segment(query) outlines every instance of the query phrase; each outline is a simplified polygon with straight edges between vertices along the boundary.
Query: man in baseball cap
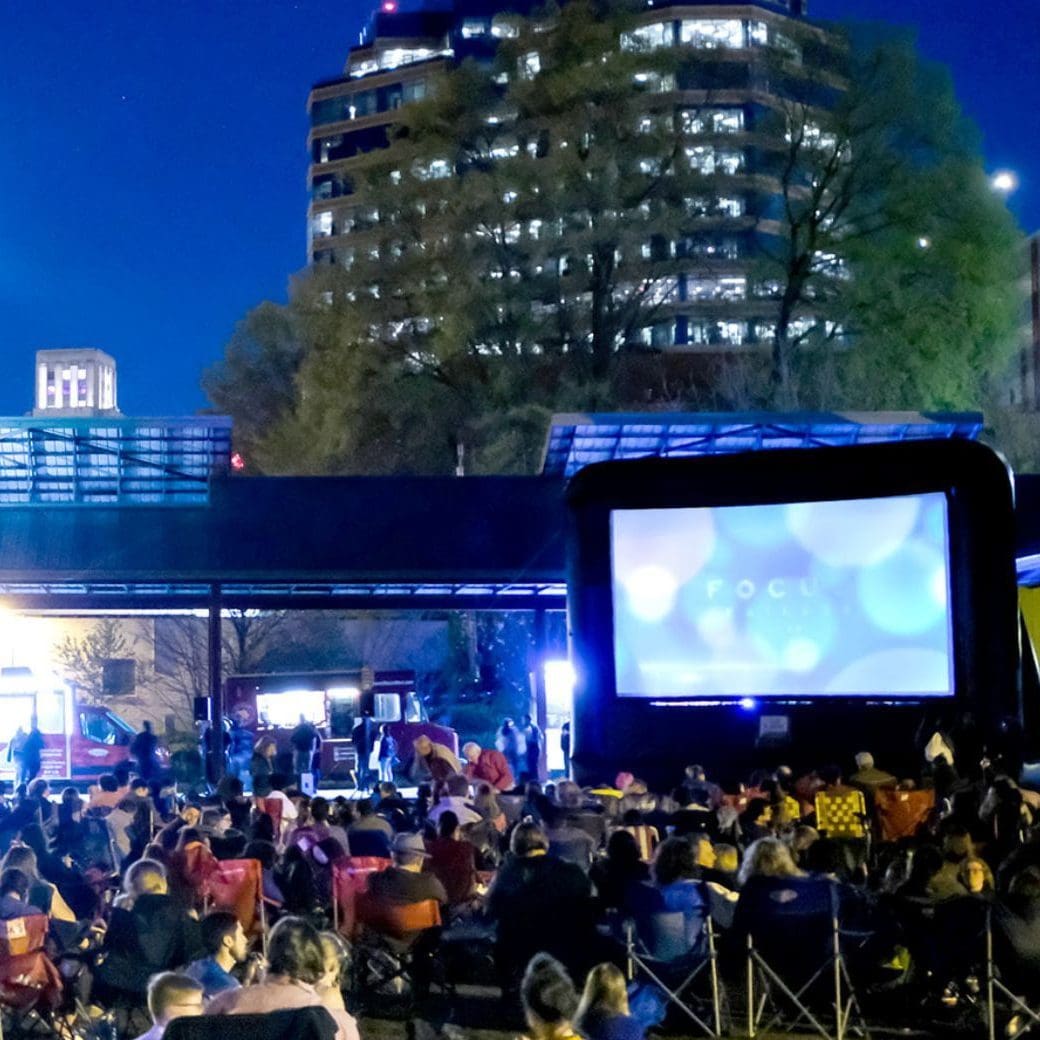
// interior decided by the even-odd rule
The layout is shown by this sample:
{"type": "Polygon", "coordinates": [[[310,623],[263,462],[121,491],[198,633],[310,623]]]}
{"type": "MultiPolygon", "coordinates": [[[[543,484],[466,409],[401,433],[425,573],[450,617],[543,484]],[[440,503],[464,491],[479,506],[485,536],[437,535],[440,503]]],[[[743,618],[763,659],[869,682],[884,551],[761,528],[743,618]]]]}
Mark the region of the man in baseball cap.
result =
{"type": "Polygon", "coordinates": [[[375,903],[390,906],[408,905],[433,899],[443,905],[447,903],[447,894],[440,880],[433,874],[423,872],[423,865],[428,856],[422,836],[416,834],[402,833],[395,836],[391,848],[393,865],[370,877],[368,888],[369,894],[375,903]]]}

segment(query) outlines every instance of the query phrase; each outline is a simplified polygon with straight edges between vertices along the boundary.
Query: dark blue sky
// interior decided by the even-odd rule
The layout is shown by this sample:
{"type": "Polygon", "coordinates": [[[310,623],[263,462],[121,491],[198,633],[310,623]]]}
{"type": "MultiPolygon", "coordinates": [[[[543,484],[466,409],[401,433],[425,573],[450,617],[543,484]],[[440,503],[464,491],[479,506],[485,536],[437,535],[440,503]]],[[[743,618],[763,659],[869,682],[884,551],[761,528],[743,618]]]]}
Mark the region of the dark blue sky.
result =
{"type": "MultiPolygon", "coordinates": [[[[120,364],[120,405],[127,414],[182,414],[204,404],[198,381],[203,368],[219,358],[236,321],[260,299],[285,299],[288,276],[305,261],[306,96],[312,81],[339,74],[347,49],[373,5],[366,0],[276,2],[272,0],[0,0],[0,133],[0,414],[20,414],[31,407],[32,354],[37,348],[88,345],[109,351],[120,364]]],[[[961,102],[983,128],[988,166],[1014,168],[1023,182],[1011,203],[1026,230],[1040,229],[1040,19],[1035,0],[811,0],[814,16],[894,21],[919,27],[923,52],[952,66],[961,102]]]]}

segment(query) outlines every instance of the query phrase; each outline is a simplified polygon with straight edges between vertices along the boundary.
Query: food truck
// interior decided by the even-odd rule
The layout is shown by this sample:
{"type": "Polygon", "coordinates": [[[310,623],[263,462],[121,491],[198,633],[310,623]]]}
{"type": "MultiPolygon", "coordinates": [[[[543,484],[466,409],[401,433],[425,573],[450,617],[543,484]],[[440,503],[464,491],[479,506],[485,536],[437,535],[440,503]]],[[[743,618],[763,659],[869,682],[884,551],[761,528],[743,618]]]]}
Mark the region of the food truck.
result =
{"type": "Polygon", "coordinates": [[[259,738],[268,734],[276,740],[280,754],[290,752],[289,736],[302,717],[316,726],[322,737],[321,768],[323,778],[344,782],[355,778],[359,763],[354,741],[354,726],[364,718],[369,718],[375,731],[385,723],[398,745],[398,756],[403,765],[411,757],[413,741],[423,734],[458,753],[458,736],[454,730],[431,722],[415,688],[414,671],[376,671],[366,668],[353,670],[235,675],[225,681],[225,713],[259,738]]]}
{"type": "Polygon", "coordinates": [[[35,718],[45,742],[40,775],[49,780],[91,781],[111,771],[120,763],[130,759],[129,746],[136,731],[131,725],[105,706],[85,703],[78,697],[74,687],[52,674],[39,675],[27,667],[0,668],[0,778],[10,780],[15,777],[16,765],[8,751],[9,743],[19,727],[28,733],[35,718]]]}

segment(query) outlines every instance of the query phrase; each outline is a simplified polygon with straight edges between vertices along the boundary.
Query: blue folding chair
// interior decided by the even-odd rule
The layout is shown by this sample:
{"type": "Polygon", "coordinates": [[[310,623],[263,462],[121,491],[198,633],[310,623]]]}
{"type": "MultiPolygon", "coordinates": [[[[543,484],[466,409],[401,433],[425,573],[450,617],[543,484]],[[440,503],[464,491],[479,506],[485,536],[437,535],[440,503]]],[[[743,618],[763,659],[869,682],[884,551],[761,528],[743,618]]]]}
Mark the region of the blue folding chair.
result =
{"type": "Polygon", "coordinates": [[[768,1033],[784,1019],[784,1011],[774,994],[785,998],[796,1016],[785,1024],[786,1030],[795,1028],[804,1020],[825,1040],[845,1040],[853,1012],[856,1016],[856,1032],[866,1033],[842,946],[839,891],[836,883],[824,878],[780,878],[754,877],[741,890],[734,922],[734,931],[746,935],[746,967],[748,1038],[754,1038],[759,1032],[768,1033]],[[823,991],[829,994],[823,1003],[832,1016],[833,1028],[828,1028],[809,1003],[819,1004],[823,991]],[[765,1026],[761,1023],[770,999],[777,1009],[765,1026]]]}

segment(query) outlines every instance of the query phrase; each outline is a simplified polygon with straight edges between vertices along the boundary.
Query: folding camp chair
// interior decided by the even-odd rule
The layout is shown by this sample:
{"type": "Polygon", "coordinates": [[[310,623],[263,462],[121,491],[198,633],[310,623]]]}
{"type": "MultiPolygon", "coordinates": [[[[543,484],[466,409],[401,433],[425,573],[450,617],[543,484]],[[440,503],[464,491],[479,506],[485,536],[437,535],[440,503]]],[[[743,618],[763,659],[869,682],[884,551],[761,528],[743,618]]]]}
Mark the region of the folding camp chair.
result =
{"type": "Polygon", "coordinates": [[[376,857],[348,857],[333,863],[332,868],[332,897],[334,930],[350,940],[354,938],[357,925],[356,903],[359,895],[367,890],[368,880],[372,873],[378,872],[392,865],[392,860],[376,857]]]}
{"type": "Polygon", "coordinates": [[[256,1014],[210,1015],[172,1019],[164,1031],[164,1040],[334,1040],[336,1033],[336,1022],[324,1007],[305,1007],[256,1014]]]}
{"type": "Polygon", "coordinates": [[[267,815],[271,818],[273,824],[275,843],[280,845],[283,813],[283,804],[281,798],[255,797],[254,803],[258,811],[267,815]]]}
{"type": "Polygon", "coordinates": [[[266,904],[263,894],[263,873],[260,861],[253,859],[217,861],[206,879],[205,900],[208,909],[229,910],[235,914],[247,935],[254,934],[259,925],[263,951],[266,956],[268,927],[267,926],[266,904]]]}
{"type": "Polygon", "coordinates": [[[911,790],[907,791],[894,788],[878,788],[874,794],[875,810],[880,838],[881,842],[893,842],[903,838],[914,836],[920,828],[928,819],[935,806],[935,789],[911,790]]]}
{"type": "Polygon", "coordinates": [[[62,1000],[64,987],[60,973],[44,952],[49,922],[45,915],[36,914],[0,922],[0,1004],[9,1017],[10,1032],[26,1035],[38,1030],[49,1035],[58,1030],[51,1020],[62,1000]]]}
{"type": "Polygon", "coordinates": [[[705,921],[705,945],[698,944],[691,948],[687,940],[685,915],[679,911],[656,911],[625,922],[625,940],[628,978],[631,983],[641,973],[661,991],[664,996],[694,1022],[709,1038],[722,1037],[720,985],[714,929],[710,916],[705,921]],[[706,968],[710,983],[712,1021],[710,1025],[694,1010],[686,997],[695,981],[706,968]]]}
{"type": "Polygon", "coordinates": [[[839,895],[836,883],[822,878],[780,878],[754,877],[743,887],[738,903],[734,930],[746,933],[746,971],[748,1038],[769,1032],[783,1020],[783,1010],[777,1010],[765,1025],[761,1025],[768,1002],[779,1005],[773,994],[784,998],[796,1015],[785,1025],[790,1031],[804,1020],[825,1040],[844,1040],[854,1011],[860,1033],[866,1032],[843,952],[839,915],[839,895]],[[828,1009],[833,1016],[833,1029],[828,1029],[811,1007],[829,988],[828,1009]]]}
{"type": "Polygon", "coordinates": [[[421,959],[427,959],[431,962],[442,924],[439,904],[434,899],[397,906],[375,901],[367,891],[358,896],[356,908],[360,929],[354,951],[354,975],[352,988],[357,998],[369,994],[381,999],[408,994],[413,1002],[422,984],[430,980],[430,974],[422,978],[416,969],[422,970],[421,959]]]}
{"type": "Polygon", "coordinates": [[[986,1007],[989,1040],[997,1040],[997,999],[1006,999],[1013,1017],[1003,1032],[1004,1040],[1015,1040],[1033,1027],[1040,1024],[1040,1012],[1033,1008],[1023,996],[1012,988],[1015,981],[1006,979],[1000,968],[995,950],[993,912],[992,907],[986,917],[985,943],[986,1007]],[[1013,1024],[1015,1018],[1021,1019],[1018,1025],[1013,1024]]]}

